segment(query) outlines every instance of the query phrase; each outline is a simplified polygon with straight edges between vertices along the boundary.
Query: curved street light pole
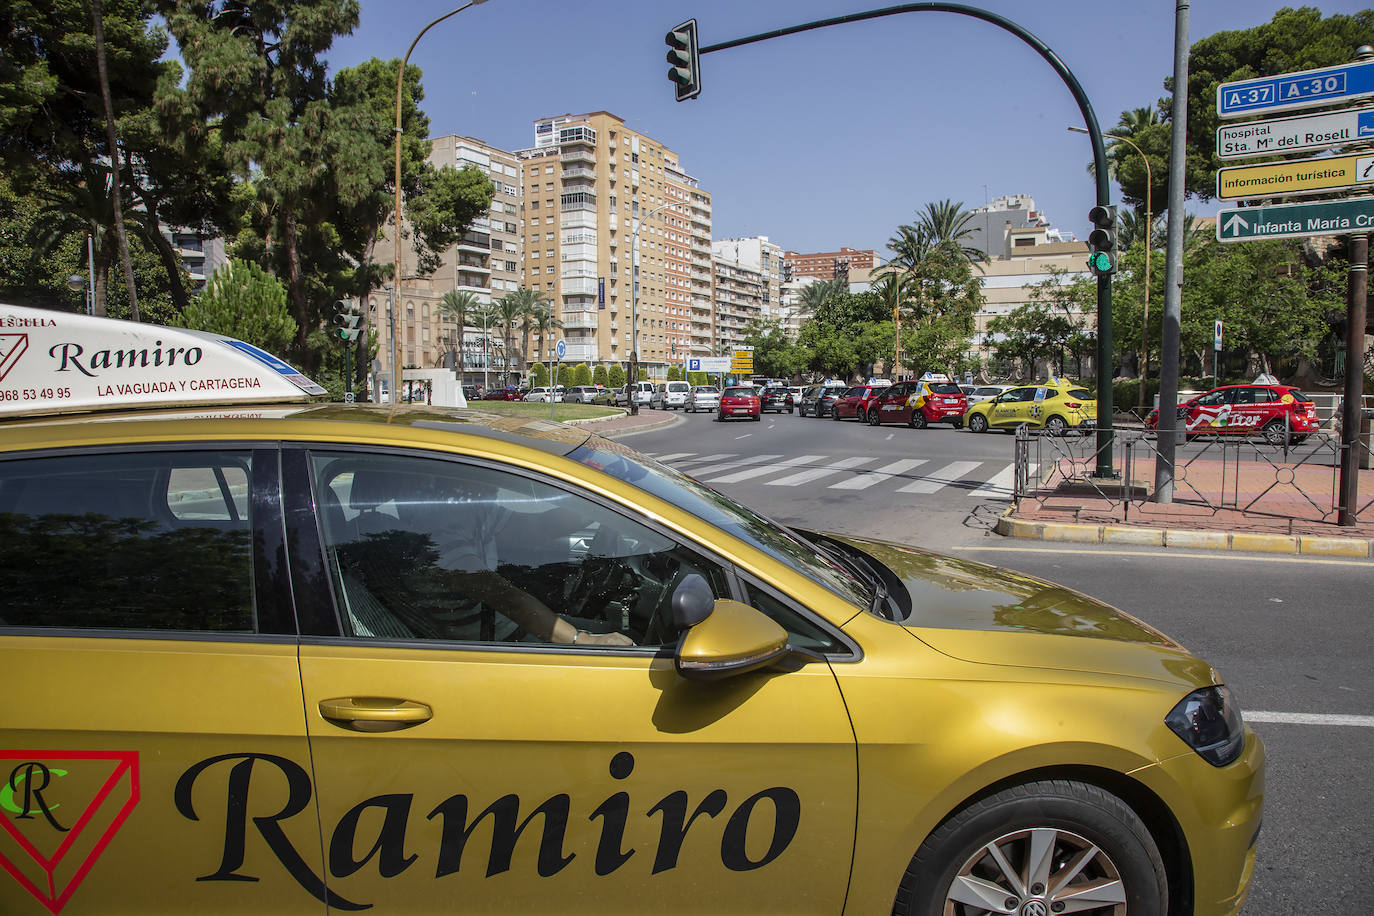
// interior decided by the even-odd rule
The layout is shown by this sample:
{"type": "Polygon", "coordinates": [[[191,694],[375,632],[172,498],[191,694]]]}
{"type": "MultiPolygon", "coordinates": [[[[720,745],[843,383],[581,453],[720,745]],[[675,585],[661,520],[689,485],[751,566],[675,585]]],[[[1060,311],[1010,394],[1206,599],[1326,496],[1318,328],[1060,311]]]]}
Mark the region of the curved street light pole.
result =
{"type": "MultiPolygon", "coordinates": [[[[959,3],[941,2],[914,2],[814,21],[700,47],[699,56],[788,35],[854,22],[913,12],[944,12],[967,16],[992,24],[1012,34],[1033,48],[1053,69],[1071,93],[1083,117],[1092,146],[1095,171],[1096,204],[1104,207],[1110,205],[1110,182],[1107,174],[1105,148],[1098,122],[1086,93],[1073,73],[1052,49],[1033,34],[1013,21],[996,13],[959,3]]],[[[1105,275],[1097,277],[1097,322],[1098,326],[1097,369],[1099,417],[1097,427],[1095,477],[1111,479],[1116,477],[1113,458],[1112,347],[1111,324],[1111,276],[1105,275]]]]}
{"type": "Polygon", "coordinates": [[[637,391],[639,359],[638,352],[637,297],[639,273],[638,244],[638,235],[645,222],[656,213],[676,203],[676,201],[668,201],[645,213],[643,217],[638,219],[632,233],[632,274],[631,303],[632,343],[630,365],[630,378],[627,382],[627,397],[630,414],[638,416],[638,406],[635,396],[637,391]]]}
{"type": "Polygon", "coordinates": [[[399,286],[401,275],[401,226],[402,204],[401,175],[402,99],[404,72],[410,55],[419,41],[430,28],[468,8],[486,2],[486,0],[470,0],[466,4],[432,21],[419,32],[409,46],[398,69],[395,103],[394,152],[394,187],[395,235],[393,279],[390,298],[390,307],[392,315],[392,405],[399,403],[401,376],[402,348],[401,341],[404,335],[404,323],[402,314],[399,309],[399,286]]]}
{"type": "MultiPolygon", "coordinates": [[[[1153,216],[1151,196],[1152,186],[1152,174],[1148,158],[1136,144],[1125,136],[1105,132],[1104,137],[1127,143],[1141,158],[1147,174],[1147,180],[1145,201],[1146,219],[1145,258],[1145,283],[1143,303],[1141,353],[1142,357],[1141,370],[1141,382],[1138,406],[1143,409],[1147,403],[1146,393],[1149,363],[1148,326],[1151,269],[1150,265],[1153,231],[1153,216]]],[[[1087,129],[1071,126],[1067,129],[1072,132],[1087,134],[1087,129]]]]}

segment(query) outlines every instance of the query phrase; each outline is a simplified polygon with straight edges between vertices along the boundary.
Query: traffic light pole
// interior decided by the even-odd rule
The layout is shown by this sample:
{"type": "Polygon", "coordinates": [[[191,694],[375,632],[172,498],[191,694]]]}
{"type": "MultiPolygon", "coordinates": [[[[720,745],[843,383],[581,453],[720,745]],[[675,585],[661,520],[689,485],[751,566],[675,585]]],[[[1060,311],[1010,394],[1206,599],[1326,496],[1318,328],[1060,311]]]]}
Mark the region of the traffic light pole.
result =
{"type": "MultiPolygon", "coordinates": [[[[1096,183],[1096,204],[1101,207],[1110,207],[1110,182],[1103,136],[1091,104],[1078,80],[1053,50],[1033,34],[1014,22],[996,13],[958,3],[918,2],[904,4],[814,21],[702,47],[697,51],[697,56],[821,28],[912,12],[944,12],[967,16],[992,24],[1014,35],[1032,47],[1054,70],[1069,89],[1080,110],[1091,141],[1096,183]]],[[[1098,332],[1097,377],[1098,422],[1095,477],[1115,478],[1113,451],[1111,277],[1108,273],[1097,276],[1097,326],[1098,332]]],[[[690,81],[700,90],[700,73],[693,73],[690,81]]],[[[675,78],[680,87],[683,81],[675,78]]]]}

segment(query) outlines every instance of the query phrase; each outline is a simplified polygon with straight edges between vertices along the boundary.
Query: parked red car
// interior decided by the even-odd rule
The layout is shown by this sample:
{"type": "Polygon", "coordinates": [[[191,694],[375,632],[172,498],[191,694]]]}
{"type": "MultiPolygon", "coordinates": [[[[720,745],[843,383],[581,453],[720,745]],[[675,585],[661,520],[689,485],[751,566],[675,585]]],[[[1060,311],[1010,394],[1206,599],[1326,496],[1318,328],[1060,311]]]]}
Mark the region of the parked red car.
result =
{"type": "Polygon", "coordinates": [[[523,390],[517,387],[508,387],[504,388],[497,388],[487,391],[482,400],[505,401],[521,401],[525,393],[523,390]]]}
{"type": "MultiPolygon", "coordinates": [[[[1187,437],[1202,435],[1261,435],[1270,443],[1280,445],[1288,435],[1290,444],[1299,444],[1308,435],[1318,431],[1320,424],[1314,403],[1297,388],[1284,385],[1250,384],[1218,387],[1178,405],[1178,415],[1187,437]]],[[[1151,429],[1158,429],[1158,409],[1147,415],[1145,425],[1151,429]]]]}
{"type": "Polygon", "coordinates": [[[868,410],[867,421],[872,426],[888,423],[904,423],[915,428],[926,428],[930,423],[949,422],[956,430],[963,427],[963,415],[968,406],[968,399],[958,385],[946,379],[936,377],[913,381],[906,381],[895,384],[882,393],[868,410]]]}
{"type": "Polygon", "coordinates": [[[720,397],[716,421],[722,421],[728,418],[745,417],[757,421],[761,419],[761,402],[758,389],[753,387],[740,387],[732,386],[724,389],[720,397]]]}
{"type": "Polygon", "coordinates": [[[861,384],[850,387],[833,405],[832,414],[833,419],[857,418],[861,423],[867,422],[870,408],[876,403],[877,399],[889,386],[861,384]]]}

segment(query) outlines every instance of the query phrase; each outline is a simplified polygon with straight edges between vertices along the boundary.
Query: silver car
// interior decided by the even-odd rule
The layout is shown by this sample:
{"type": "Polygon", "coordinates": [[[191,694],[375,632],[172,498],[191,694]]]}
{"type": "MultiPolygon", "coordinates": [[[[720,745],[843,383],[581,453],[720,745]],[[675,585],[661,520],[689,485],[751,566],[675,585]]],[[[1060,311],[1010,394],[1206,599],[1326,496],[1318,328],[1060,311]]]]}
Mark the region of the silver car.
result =
{"type": "Polygon", "coordinates": [[[658,385],[651,397],[649,406],[653,409],[674,409],[683,408],[693,386],[684,381],[668,381],[658,385]]]}
{"type": "Polygon", "coordinates": [[[714,411],[718,409],[720,400],[720,390],[716,386],[706,385],[693,386],[684,403],[684,410],[688,412],[707,411],[714,411]]]}
{"type": "Polygon", "coordinates": [[[1010,389],[1015,386],[999,384],[995,385],[960,385],[961,389],[967,397],[968,406],[987,401],[1010,389]]]}

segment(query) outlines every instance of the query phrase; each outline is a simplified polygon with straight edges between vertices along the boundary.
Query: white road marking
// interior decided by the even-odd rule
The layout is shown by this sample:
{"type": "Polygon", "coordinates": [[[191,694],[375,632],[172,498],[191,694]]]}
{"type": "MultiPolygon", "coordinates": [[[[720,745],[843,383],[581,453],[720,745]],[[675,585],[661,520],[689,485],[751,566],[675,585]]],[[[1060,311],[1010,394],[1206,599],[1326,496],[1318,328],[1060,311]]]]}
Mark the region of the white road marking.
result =
{"type": "Polygon", "coordinates": [[[695,468],[689,472],[692,476],[701,479],[709,475],[722,471],[739,467],[772,461],[783,456],[772,453],[771,455],[757,455],[732,461],[695,468]]]}
{"type": "Polygon", "coordinates": [[[773,473],[785,468],[809,464],[813,462],[822,460],[826,457],[822,455],[804,455],[791,458],[766,467],[756,467],[723,476],[709,481],[711,483],[736,483],[773,473]]]}
{"type": "Polygon", "coordinates": [[[1242,715],[1245,721],[1255,723],[1321,725],[1356,727],[1374,727],[1374,715],[1329,714],[1242,710],[1242,715]]]}
{"type": "Polygon", "coordinates": [[[856,490],[861,490],[890,479],[895,476],[919,465],[926,463],[926,459],[902,459],[876,469],[872,472],[858,475],[831,485],[829,489],[856,490]]]}
{"type": "Polygon", "coordinates": [[[754,434],[748,433],[743,435],[735,437],[737,441],[739,440],[751,437],[754,434]]]}
{"type": "Polygon", "coordinates": [[[889,432],[887,435],[886,439],[889,441],[894,438],[894,433],[889,432]]]}
{"type": "Polygon", "coordinates": [[[915,482],[899,488],[896,492],[924,494],[933,493],[967,475],[983,462],[969,461],[957,461],[935,471],[929,476],[915,482]]]}
{"type": "MultiPolygon", "coordinates": [[[[1011,498],[1014,492],[1015,472],[1015,464],[1013,463],[995,475],[982,486],[969,493],[969,497],[985,498],[990,497],[1011,498]]],[[[1038,465],[1031,462],[1028,466],[1028,479],[1033,477],[1038,469],[1038,465]]]]}
{"type": "Polygon", "coordinates": [[[682,464],[716,461],[734,457],[735,453],[717,453],[719,454],[706,455],[678,462],[682,464]]]}
{"type": "Polygon", "coordinates": [[[805,471],[776,480],[768,481],[767,486],[795,486],[838,473],[844,470],[876,460],[876,458],[869,456],[856,456],[831,463],[824,467],[805,471]]]}

